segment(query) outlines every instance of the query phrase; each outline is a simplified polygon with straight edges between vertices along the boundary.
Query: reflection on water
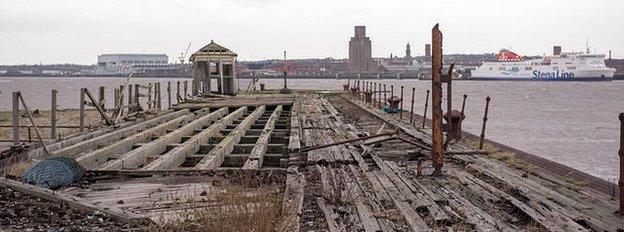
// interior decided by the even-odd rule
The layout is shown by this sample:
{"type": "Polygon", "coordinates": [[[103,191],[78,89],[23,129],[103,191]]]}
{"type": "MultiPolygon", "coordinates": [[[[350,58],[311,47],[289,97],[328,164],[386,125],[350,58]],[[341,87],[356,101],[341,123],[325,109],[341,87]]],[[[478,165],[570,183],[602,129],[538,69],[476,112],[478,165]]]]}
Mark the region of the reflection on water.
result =
{"type": "MultiPolygon", "coordinates": [[[[453,85],[454,96],[453,103],[456,108],[460,108],[462,94],[467,94],[466,111],[467,117],[463,125],[465,130],[475,133],[480,131],[486,95],[492,97],[486,137],[520,149],[570,166],[605,179],[613,181],[617,175],[619,128],[618,114],[624,111],[624,81],[600,82],[541,82],[519,81],[456,81],[453,85]]],[[[60,108],[79,108],[79,91],[81,87],[88,87],[95,96],[99,86],[107,86],[107,106],[112,106],[113,88],[125,83],[125,78],[0,78],[0,110],[11,110],[11,92],[20,90],[32,109],[50,109],[50,90],[55,89],[60,91],[59,102],[60,108]]],[[[431,86],[429,81],[407,80],[385,80],[384,83],[395,86],[395,95],[399,95],[399,86],[404,85],[407,98],[411,98],[411,88],[416,87],[416,108],[418,113],[423,112],[425,93],[431,86]]],[[[289,80],[288,87],[296,89],[325,89],[340,90],[347,80],[321,79],[312,80],[289,80]]],[[[175,81],[189,79],[142,78],[132,80],[131,83],[146,83],[160,81],[162,90],[163,106],[166,106],[166,81],[172,81],[172,88],[175,96],[175,81]]],[[[281,79],[260,80],[269,88],[280,88],[284,85],[281,79]]],[[[240,80],[239,86],[244,89],[248,86],[249,80],[240,80]]],[[[407,105],[412,99],[405,99],[407,105]]]]}

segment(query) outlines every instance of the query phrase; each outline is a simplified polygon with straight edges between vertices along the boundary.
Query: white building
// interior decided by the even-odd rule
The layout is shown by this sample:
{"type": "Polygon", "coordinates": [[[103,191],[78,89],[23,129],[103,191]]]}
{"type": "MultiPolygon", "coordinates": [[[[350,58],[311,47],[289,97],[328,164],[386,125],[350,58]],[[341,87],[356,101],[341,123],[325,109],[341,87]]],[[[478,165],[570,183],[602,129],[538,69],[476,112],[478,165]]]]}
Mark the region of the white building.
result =
{"type": "Polygon", "coordinates": [[[130,72],[138,67],[145,67],[168,66],[168,56],[165,54],[104,54],[98,55],[97,70],[97,74],[124,74],[130,72]]]}

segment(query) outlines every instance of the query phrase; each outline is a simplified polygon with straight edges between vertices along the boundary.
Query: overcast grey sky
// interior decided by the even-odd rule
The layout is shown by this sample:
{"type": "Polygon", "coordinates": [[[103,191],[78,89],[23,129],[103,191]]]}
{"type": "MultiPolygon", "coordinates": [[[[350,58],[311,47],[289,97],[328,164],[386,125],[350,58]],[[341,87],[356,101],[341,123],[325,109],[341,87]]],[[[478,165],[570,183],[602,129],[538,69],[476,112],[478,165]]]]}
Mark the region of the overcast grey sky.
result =
{"type": "Polygon", "coordinates": [[[412,54],[419,55],[423,53],[424,44],[430,42],[430,27],[439,22],[444,35],[444,53],[478,53],[495,52],[502,48],[509,48],[523,55],[539,55],[552,52],[552,44],[562,45],[564,51],[584,49],[587,37],[591,47],[601,53],[613,50],[613,57],[624,58],[624,0],[530,0],[518,1],[496,0],[439,0],[429,1],[407,0],[385,0],[381,1],[355,0],[199,0],[173,1],[156,0],[144,1],[116,0],[0,0],[0,64],[67,63],[93,64],[100,53],[167,53],[173,62],[191,41],[191,53],[212,39],[238,53],[241,60],[255,60],[281,57],[284,49],[293,58],[347,58],[349,36],[353,35],[353,25],[365,25],[373,44],[373,56],[387,56],[391,53],[403,55],[407,41],[412,45],[412,54]]]}

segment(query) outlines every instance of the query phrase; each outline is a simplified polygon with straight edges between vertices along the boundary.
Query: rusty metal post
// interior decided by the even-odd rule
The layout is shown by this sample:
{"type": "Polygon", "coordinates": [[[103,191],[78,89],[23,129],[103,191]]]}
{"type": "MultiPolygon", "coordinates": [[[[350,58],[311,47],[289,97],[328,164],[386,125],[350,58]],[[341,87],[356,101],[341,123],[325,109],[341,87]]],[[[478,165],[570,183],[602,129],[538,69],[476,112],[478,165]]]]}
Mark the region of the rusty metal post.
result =
{"type": "Polygon", "coordinates": [[[488,115],[489,105],[491,99],[488,95],[488,97],[486,97],[486,105],[483,120],[482,128],[480,136],[479,150],[481,150],[483,148],[483,144],[485,136],[486,123],[488,118],[487,115],[488,115]]]}
{"type": "Polygon", "coordinates": [[[52,140],[56,140],[57,138],[56,134],[57,130],[57,99],[58,91],[56,90],[51,90],[51,119],[50,117],[51,122],[50,133],[50,137],[52,140]]]}
{"type": "Polygon", "coordinates": [[[12,103],[13,109],[12,107],[13,127],[13,142],[16,146],[20,144],[20,136],[19,138],[20,132],[19,130],[20,126],[20,122],[19,101],[20,93],[19,91],[17,92],[13,92],[12,95],[12,103]]]}
{"type": "Polygon", "coordinates": [[[410,113],[410,124],[414,123],[413,122],[414,107],[415,97],[415,87],[413,87],[412,90],[411,106],[410,113]]]}
{"type": "Polygon", "coordinates": [[[624,113],[620,113],[619,118],[621,126],[620,133],[620,148],[618,154],[619,154],[620,166],[620,171],[618,184],[619,186],[619,211],[620,215],[624,215],[624,113]]]}
{"type": "Polygon", "coordinates": [[[422,121],[422,128],[425,128],[426,117],[428,108],[428,103],[430,90],[427,90],[426,93],[426,98],[425,102],[424,111],[422,118],[423,118],[422,121]]]}
{"type": "Polygon", "coordinates": [[[391,91],[390,94],[390,98],[394,97],[393,85],[390,86],[391,91]]]}
{"type": "Polygon", "coordinates": [[[80,93],[80,97],[79,124],[79,131],[82,132],[84,131],[85,115],[85,100],[86,90],[85,88],[81,88],[80,93]]]}
{"type": "Polygon", "coordinates": [[[400,106],[399,120],[403,119],[402,118],[403,106],[403,99],[404,95],[403,94],[404,90],[404,86],[401,86],[401,90],[400,99],[401,99],[400,106]]]}
{"type": "Polygon", "coordinates": [[[376,94],[377,90],[377,83],[373,83],[373,90],[372,99],[373,97],[372,102],[374,108],[376,105],[376,101],[377,101],[376,97],[377,93],[376,94]]]}
{"type": "Polygon", "coordinates": [[[443,154],[444,150],[443,143],[442,118],[442,72],[442,34],[438,27],[437,23],[432,30],[432,43],[433,47],[432,62],[432,155],[434,170],[432,175],[437,176],[442,175],[443,161],[443,154]]]}
{"type": "Polygon", "coordinates": [[[384,84],[383,87],[384,87],[383,90],[383,102],[382,109],[385,105],[387,100],[386,88],[386,84],[384,84]]]}
{"type": "Polygon", "coordinates": [[[461,109],[461,114],[464,115],[465,105],[467,96],[465,93],[463,96],[462,108],[461,109]]]}

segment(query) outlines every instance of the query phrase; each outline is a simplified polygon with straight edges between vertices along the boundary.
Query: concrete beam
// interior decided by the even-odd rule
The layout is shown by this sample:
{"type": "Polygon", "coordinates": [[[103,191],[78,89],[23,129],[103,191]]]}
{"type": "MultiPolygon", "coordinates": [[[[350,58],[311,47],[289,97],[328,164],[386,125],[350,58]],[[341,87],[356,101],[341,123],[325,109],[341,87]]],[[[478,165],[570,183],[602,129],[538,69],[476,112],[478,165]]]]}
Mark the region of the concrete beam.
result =
{"type": "Polygon", "coordinates": [[[177,111],[154,118],[134,125],[95,137],[55,151],[50,152],[50,156],[59,156],[74,157],[81,153],[92,150],[102,146],[110,144],[120,140],[125,137],[132,135],[149,128],[153,127],[162,123],[190,113],[189,109],[177,111]]]}
{"type": "Polygon", "coordinates": [[[222,163],[226,155],[231,153],[233,149],[235,144],[239,142],[241,138],[256,120],[263,114],[265,110],[265,106],[258,106],[256,110],[249,115],[238,125],[197,164],[194,168],[197,169],[214,169],[219,167],[222,163]]]}
{"type": "Polygon", "coordinates": [[[218,110],[193,121],[161,137],[146,144],[123,155],[118,159],[109,162],[104,164],[101,169],[108,170],[120,170],[124,168],[136,168],[145,163],[147,157],[151,155],[158,155],[166,151],[167,144],[178,143],[183,136],[190,135],[197,129],[202,129],[203,126],[213,121],[215,121],[227,114],[227,108],[222,108],[218,110]]]}
{"type": "Polygon", "coordinates": [[[268,120],[262,132],[254,146],[248,158],[243,167],[243,169],[257,169],[261,167],[263,163],[263,158],[266,153],[270,137],[272,132],[275,127],[276,123],[279,118],[282,111],[282,105],[278,105],[268,120]]]}
{"type": "Polygon", "coordinates": [[[215,136],[220,135],[220,130],[224,129],[229,124],[246,113],[247,111],[247,107],[242,107],[212,124],[210,127],[195,135],[191,138],[187,140],[179,146],[162,155],[156,160],[145,166],[142,170],[155,170],[179,167],[185,160],[187,156],[194,154],[199,151],[200,145],[208,142],[210,138],[215,136]]]}

